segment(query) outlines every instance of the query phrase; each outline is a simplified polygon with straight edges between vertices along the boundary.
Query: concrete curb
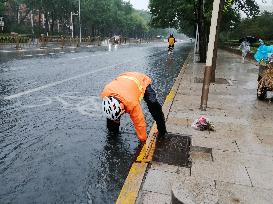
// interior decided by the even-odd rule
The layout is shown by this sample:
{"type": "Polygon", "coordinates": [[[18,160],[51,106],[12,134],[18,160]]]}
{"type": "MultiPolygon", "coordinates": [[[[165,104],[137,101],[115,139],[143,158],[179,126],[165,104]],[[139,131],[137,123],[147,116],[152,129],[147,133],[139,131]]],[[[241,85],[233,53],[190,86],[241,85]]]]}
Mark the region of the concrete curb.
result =
{"type": "MultiPolygon", "coordinates": [[[[117,199],[115,204],[133,204],[136,202],[141,185],[149,162],[152,161],[153,155],[154,155],[157,133],[156,123],[154,122],[148,136],[148,138],[135,162],[133,163],[128,175],[117,199]]],[[[188,65],[188,61],[192,59],[192,50],[184,62],[172,88],[166,98],[162,108],[167,122],[169,113],[173,103],[173,101],[179,88],[180,84],[188,65]]]]}

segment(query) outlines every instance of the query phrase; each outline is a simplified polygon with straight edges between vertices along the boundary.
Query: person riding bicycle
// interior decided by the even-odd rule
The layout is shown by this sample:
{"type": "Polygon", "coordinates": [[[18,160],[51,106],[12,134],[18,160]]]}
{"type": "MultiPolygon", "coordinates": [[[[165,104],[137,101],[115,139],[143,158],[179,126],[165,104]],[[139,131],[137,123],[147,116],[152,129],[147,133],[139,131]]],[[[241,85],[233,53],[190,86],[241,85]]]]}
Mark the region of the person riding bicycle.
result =
{"type": "Polygon", "coordinates": [[[176,40],[173,35],[174,34],[170,34],[170,36],[168,38],[168,51],[172,51],[174,49],[174,45],[176,41],[176,40]]]}
{"type": "Polygon", "coordinates": [[[112,133],[118,133],[120,124],[120,118],[124,113],[128,113],[133,123],[138,137],[141,142],[145,142],[147,138],[146,128],[146,124],[143,112],[141,107],[141,103],[142,97],[146,103],[149,110],[153,118],[156,122],[158,131],[160,136],[164,136],[167,132],[166,130],[164,114],[163,115],[162,107],[157,100],[155,91],[152,89],[151,84],[152,80],[144,74],[137,72],[126,72],[117,77],[113,81],[106,85],[101,94],[102,100],[102,108],[105,115],[107,119],[107,126],[108,130],[112,133]]]}

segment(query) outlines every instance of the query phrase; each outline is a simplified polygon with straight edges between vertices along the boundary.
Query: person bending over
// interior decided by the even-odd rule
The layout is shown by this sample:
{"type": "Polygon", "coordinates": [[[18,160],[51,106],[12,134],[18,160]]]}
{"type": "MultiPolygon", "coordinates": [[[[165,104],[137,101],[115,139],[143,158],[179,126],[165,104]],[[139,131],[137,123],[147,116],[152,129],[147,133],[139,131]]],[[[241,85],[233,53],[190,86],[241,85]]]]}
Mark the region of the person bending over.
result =
{"type": "Polygon", "coordinates": [[[146,124],[143,112],[141,107],[141,103],[142,97],[146,103],[149,110],[153,118],[156,122],[159,136],[164,136],[167,132],[166,130],[164,114],[163,115],[162,107],[157,100],[155,92],[151,86],[152,81],[149,77],[144,74],[137,72],[125,72],[117,77],[111,82],[105,86],[101,94],[102,100],[102,108],[104,113],[107,118],[107,127],[110,132],[114,133],[118,133],[120,124],[120,118],[124,113],[128,113],[134,125],[136,133],[139,139],[142,143],[146,141],[147,137],[146,128],[146,124]]]}

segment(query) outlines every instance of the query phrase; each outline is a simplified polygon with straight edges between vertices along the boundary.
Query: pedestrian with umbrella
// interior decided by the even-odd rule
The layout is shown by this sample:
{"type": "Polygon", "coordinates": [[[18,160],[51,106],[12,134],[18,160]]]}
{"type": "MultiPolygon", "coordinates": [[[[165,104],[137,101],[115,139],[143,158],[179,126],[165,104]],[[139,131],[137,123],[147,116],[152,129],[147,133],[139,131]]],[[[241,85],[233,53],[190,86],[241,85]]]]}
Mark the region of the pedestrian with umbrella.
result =
{"type": "Polygon", "coordinates": [[[241,43],[239,49],[241,50],[242,54],[242,63],[244,63],[245,59],[245,58],[247,54],[250,50],[250,43],[245,39],[247,38],[244,38],[241,43]]]}
{"type": "Polygon", "coordinates": [[[248,36],[241,38],[239,41],[241,44],[239,48],[242,52],[242,63],[244,63],[245,59],[246,56],[249,51],[250,53],[250,45],[258,41],[258,38],[256,37],[251,36],[248,36]]]}

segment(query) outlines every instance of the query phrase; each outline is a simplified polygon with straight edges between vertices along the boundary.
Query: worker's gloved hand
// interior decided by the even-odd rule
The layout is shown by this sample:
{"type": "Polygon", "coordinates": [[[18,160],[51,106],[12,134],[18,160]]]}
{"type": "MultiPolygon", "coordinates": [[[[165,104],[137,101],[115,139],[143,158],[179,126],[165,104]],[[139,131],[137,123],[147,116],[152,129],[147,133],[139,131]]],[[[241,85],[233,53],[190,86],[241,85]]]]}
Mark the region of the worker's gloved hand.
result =
{"type": "Polygon", "coordinates": [[[143,145],[146,143],[146,137],[145,139],[141,139],[139,138],[140,143],[143,145]]]}

